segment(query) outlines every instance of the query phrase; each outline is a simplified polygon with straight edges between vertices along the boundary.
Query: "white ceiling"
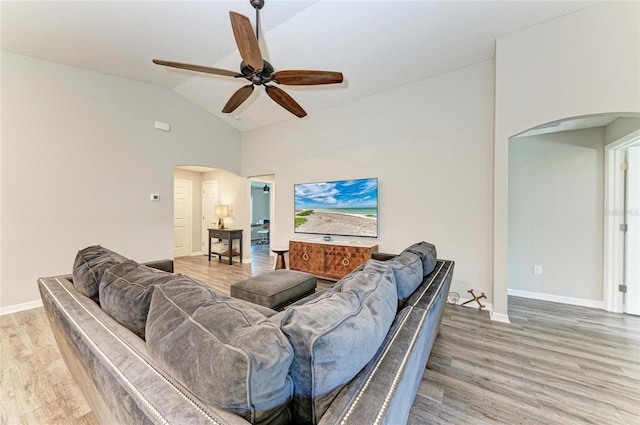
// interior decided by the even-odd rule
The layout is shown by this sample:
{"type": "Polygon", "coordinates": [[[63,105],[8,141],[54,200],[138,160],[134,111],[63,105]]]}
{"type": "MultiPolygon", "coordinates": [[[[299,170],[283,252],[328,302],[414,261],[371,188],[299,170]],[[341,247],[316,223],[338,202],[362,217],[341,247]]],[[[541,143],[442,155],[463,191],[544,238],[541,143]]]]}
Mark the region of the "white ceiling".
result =
{"type": "MultiPolygon", "coordinates": [[[[596,1],[289,1],[266,0],[261,16],[261,47],[263,55],[277,69],[317,69],[343,72],[346,81],[339,85],[304,87],[281,86],[309,113],[350,101],[493,58],[496,37],[594,5],[596,1]]],[[[233,115],[219,112],[229,97],[247,81],[166,68],[152,64],[153,58],[212,66],[237,71],[241,60],[233,38],[228,12],[232,10],[245,14],[255,24],[255,12],[247,0],[229,1],[1,1],[1,45],[3,50],[170,88],[242,131],[284,120],[299,120],[273,102],[260,87],[233,115]]]]}

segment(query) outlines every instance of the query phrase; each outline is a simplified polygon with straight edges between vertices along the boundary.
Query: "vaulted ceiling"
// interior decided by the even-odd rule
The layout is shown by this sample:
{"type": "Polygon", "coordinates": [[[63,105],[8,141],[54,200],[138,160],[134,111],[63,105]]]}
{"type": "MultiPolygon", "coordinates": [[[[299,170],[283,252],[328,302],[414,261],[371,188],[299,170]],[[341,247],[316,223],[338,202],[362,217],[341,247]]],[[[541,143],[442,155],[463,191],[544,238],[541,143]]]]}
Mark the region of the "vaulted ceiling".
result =
{"type": "MultiPolygon", "coordinates": [[[[338,85],[306,87],[281,86],[309,113],[309,120],[316,111],[494,58],[496,37],[594,5],[595,1],[289,1],[266,0],[261,16],[260,44],[263,55],[277,69],[318,69],[344,72],[345,81],[338,85]]],[[[249,130],[283,120],[299,120],[270,100],[260,87],[234,114],[222,114],[221,109],[231,95],[244,84],[245,80],[167,68],[152,64],[153,58],[205,65],[237,71],[241,60],[233,36],[228,11],[235,11],[247,15],[255,26],[255,12],[247,0],[226,1],[1,1],[1,45],[3,50],[161,86],[172,89],[241,131],[249,130]]]]}

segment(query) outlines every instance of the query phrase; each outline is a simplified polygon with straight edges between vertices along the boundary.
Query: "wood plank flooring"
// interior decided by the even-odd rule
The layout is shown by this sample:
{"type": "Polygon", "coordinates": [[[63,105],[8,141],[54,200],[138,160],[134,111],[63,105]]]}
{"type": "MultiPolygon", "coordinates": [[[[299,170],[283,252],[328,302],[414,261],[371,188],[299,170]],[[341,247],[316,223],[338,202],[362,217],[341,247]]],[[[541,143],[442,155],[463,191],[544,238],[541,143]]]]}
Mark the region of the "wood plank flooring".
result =
{"type": "Polygon", "coordinates": [[[509,297],[510,325],[489,321],[487,313],[464,307],[447,306],[442,325],[411,412],[409,424],[627,424],[640,425],[640,317],[610,313],[600,310],[514,297],[509,297]]]}
{"type": "MultiPolygon", "coordinates": [[[[510,325],[490,321],[487,312],[465,307],[447,305],[440,331],[410,414],[409,424],[607,424],[640,425],[640,317],[611,313],[588,308],[510,297],[510,325]]],[[[42,307],[0,317],[0,424],[98,424],[96,419],[62,361],[42,307]]],[[[176,258],[176,272],[190,275],[228,294],[230,283],[271,270],[273,261],[266,246],[255,246],[252,253],[253,264],[229,264],[212,259],[210,264],[205,256],[176,258]]],[[[331,283],[321,282],[321,288],[331,283]]]]}
{"type": "Polygon", "coordinates": [[[0,423],[4,425],[35,425],[44,424],[97,425],[98,422],[62,359],[50,328],[44,309],[41,307],[12,314],[0,316],[0,423]]]}

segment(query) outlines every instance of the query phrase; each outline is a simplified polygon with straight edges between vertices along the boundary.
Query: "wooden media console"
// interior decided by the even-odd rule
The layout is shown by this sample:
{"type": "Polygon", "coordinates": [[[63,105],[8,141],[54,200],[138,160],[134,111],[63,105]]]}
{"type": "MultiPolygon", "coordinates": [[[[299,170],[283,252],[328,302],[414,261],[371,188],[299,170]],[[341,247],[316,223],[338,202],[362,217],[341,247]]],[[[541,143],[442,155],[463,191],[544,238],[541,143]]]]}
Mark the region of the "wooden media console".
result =
{"type": "Polygon", "coordinates": [[[339,280],[360,265],[370,259],[372,253],[378,252],[378,245],[364,242],[320,241],[307,241],[293,240],[289,242],[289,269],[310,273],[322,278],[332,280],[339,280]]]}

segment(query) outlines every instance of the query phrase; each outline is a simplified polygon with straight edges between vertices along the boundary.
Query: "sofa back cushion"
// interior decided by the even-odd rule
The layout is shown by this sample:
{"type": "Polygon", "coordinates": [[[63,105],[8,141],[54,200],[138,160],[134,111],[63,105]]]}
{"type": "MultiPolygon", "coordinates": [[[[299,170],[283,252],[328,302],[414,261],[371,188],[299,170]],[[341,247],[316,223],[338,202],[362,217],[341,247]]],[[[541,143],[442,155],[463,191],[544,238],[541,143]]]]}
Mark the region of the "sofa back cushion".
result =
{"type": "Polygon", "coordinates": [[[99,285],[105,271],[112,266],[127,261],[127,258],[122,256],[99,245],[95,245],[83,249],[78,252],[74,262],[72,273],[74,286],[80,293],[99,302],[99,285]]]}
{"type": "Polygon", "coordinates": [[[288,406],[292,393],[292,385],[289,370],[293,357],[293,348],[280,329],[263,315],[249,307],[247,303],[241,302],[185,276],[178,275],[169,285],[160,285],[154,287],[146,328],[146,344],[149,351],[167,371],[204,403],[238,414],[253,424],[287,424],[290,420],[288,406]]]}
{"type": "Polygon", "coordinates": [[[132,260],[128,260],[112,266],[105,271],[100,282],[99,289],[101,308],[115,320],[142,338],[145,339],[145,328],[154,285],[164,284],[173,280],[173,274],[158,270],[139,264],[132,260]]]}
{"type": "Polygon", "coordinates": [[[373,357],[384,339],[395,317],[397,306],[397,291],[392,271],[382,263],[368,270],[364,269],[343,279],[338,286],[339,290],[328,289],[319,296],[302,305],[294,305],[271,319],[278,322],[296,351],[290,373],[294,383],[294,398],[291,405],[294,424],[316,424],[342,387],[354,377],[373,357]]]}
{"type": "Polygon", "coordinates": [[[423,241],[412,245],[405,249],[403,252],[410,252],[416,254],[421,259],[423,266],[423,276],[426,276],[432,272],[436,264],[437,258],[437,253],[435,245],[428,243],[423,241]]]}
{"type": "Polygon", "coordinates": [[[378,264],[384,264],[391,268],[394,275],[397,288],[397,296],[401,306],[410,297],[423,280],[423,264],[420,258],[415,254],[409,251],[405,251],[391,259],[383,262],[378,260],[369,260],[365,265],[365,270],[374,267],[378,267],[378,264]]]}

